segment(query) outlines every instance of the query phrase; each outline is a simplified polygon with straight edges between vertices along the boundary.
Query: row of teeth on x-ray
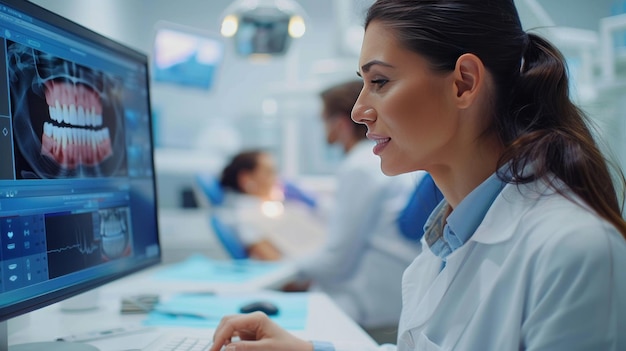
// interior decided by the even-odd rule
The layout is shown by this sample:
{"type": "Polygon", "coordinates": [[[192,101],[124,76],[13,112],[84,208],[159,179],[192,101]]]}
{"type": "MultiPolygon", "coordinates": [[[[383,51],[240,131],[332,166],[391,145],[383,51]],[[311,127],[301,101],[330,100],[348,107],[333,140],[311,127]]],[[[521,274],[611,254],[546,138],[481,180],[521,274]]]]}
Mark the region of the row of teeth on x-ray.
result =
{"type": "Polygon", "coordinates": [[[50,118],[58,123],[64,123],[79,126],[86,126],[97,127],[103,125],[102,104],[100,94],[83,84],[78,84],[62,81],[48,80],[45,84],[45,99],[49,107],[50,118]]]}
{"type": "Polygon", "coordinates": [[[91,145],[95,148],[100,143],[106,140],[110,139],[109,130],[107,127],[97,130],[67,127],[61,127],[52,125],[51,123],[45,122],[44,125],[44,134],[63,145],[73,144],[84,145],[91,145]]]}
{"type": "Polygon", "coordinates": [[[65,123],[80,126],[90,126],[97,127],[103,125],[103,118],[101,114],[97,114],[95,107],[93,107],[86,109],[82,106],[70,105],[61,105],[57,99],[54,106],[49,106],[49,113],[51,119],[59,123],[65,123]]]}

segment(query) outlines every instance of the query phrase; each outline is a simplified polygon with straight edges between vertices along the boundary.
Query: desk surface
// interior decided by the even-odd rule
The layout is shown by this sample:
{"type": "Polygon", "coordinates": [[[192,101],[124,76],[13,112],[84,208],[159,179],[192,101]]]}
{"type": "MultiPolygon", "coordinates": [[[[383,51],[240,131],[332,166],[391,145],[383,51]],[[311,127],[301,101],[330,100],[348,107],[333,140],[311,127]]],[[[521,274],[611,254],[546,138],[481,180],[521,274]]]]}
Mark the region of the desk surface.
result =
{"type": "MultiPolygon", "coordinates": [[[[59,337],[127,326],[140,326],[145,319],[146,315],[123,315],[119,313],[121,297],[149,292],[158,293],[162,296],[170,296],[180,291],[196,291],[206,289],[216,290],[214,285],[188,283],[182,286],[152,279],[153,269],[125,278],[106,285],[88,293],[93,298],[97,298],[97,308],[84,311],[67,312],[62,309],[63,301],[30,313],[23,317],[19,317],[24,325],[9,334],[9,344],[18,344],[22,343],[54,340],[59,337]]],[[[337,307],[327,295],[319,293],[309,293],[308,298],[308,308],[306,328],[292,332],[306,339],[339,342],[346,341],[363,343],[365,345],[372,346],[377,344],[364,331],[337,307]]],[[[169,327],[158,326],[145,331],[126,336],[89,342],[103,351],[117,351],[132,348],[143,347],[158,335],[167,332],[198,334],[212,336],[213,329],[169,327]]],[[[256,291],[269,281],[254,282],[239,289],[239,294],[246,294],[252,297],[256,294],[263,295],[264,291],[256,291]]],[[[235,285],[223,285],[217,289],[218,294],[231,294],[235,291],[235,285]]]]}
{"type": "MultiPolygon", "coordinates": [[[[22,343],[54,340],[59,337],[86,333],[98,330],[108,330],[122,326],[129,327],[140,325],[145,316],[133,315],[120,315],[119,310],[119,300],[115,300],[111,295],[100,294],[101,302],[99,309],[83,312],[63,312],[57,304],[32,313],[28,316],[27,327],[13,333],[9,335],[9,344],[18,344],[22,343]],[[107,303],[103,302],[112,299],[107,303]]],[[[374,341],[357,325],[344,314],[326,295],[318,293],[311,293],[309,297],[309,311],[305,330],[292,331],[293,333],[305,339],[338,342],[361,342],[367,345],[376,345],[374,341]]],[[[180,327],[155,327],[146,331],[130,335],[93,341],[89,343],[98,347],[102,351],[117,351],[130,348],[143,347],[150,343],[156,335],[164,332],[187,333],[191,335],[199,335],[212,336],[213,329],[184,328],[180,327]]]]}
{"type": "MultiPolygon", "coordinates": [[[[236,269],[241,267],[245,271],[246,263],[239,265],[230,260],[215,260],[198,255],[194,255],[183,261],[156,266],[125,278],[113,282],[105,286],[104,290],[127,294],[150,293],[166,293],[208,291],[219,293],[238,292],[250,292],[268,289],[276,289],[293,280],[297,273],[296,268],[288,262],[264,262],[274,268],[265,270],[253,270],[260,273],[256,276],[243,274],[246,279],[242,281],[226,281],[205,276],[201,276],[203,271],[210,275],[213,269],[207,269],[216,264],[227,272],[219,275],[229,274],[228,270],[236,269]],[[186,278],[176,279],[175,275],[186,276],[186,278]],[[167,271],[169,278],[161,279],[167,271]]],[[[254,266],[254,262],[249,264],[254,266]]]]}

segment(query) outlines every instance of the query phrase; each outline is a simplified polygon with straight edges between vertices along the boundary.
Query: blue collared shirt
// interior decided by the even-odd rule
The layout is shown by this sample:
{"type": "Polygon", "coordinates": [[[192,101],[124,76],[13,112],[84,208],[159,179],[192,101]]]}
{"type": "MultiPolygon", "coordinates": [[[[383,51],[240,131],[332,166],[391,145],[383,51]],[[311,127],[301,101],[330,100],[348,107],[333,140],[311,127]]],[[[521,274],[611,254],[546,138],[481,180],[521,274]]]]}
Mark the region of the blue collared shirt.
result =
{"type": "Polygon", "coordinates": [[[479,226],[488,210],[506,183],[501,180],[496,172],[466,196],[450,214],[446,219],[445,216],[449,206],[444,199],[435,209],[427,221],[424,227],[426,241],[431,251],[445,261],[447,256],[467,242],[479,226]],[[443,227],[443,231],[437,229],[443,227]]]}

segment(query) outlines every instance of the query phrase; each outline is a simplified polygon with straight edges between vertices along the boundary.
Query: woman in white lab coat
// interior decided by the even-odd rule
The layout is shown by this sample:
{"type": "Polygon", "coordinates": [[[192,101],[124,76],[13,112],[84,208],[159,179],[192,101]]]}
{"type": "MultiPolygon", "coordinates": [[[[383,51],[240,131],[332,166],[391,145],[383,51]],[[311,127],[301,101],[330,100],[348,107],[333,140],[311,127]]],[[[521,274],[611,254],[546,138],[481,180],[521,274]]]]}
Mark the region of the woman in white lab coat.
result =
{"type": "MultiPolygon", "coordinates": [[[[368,137],[378,142],[373,152],[381,157],[383,173],[396,174],[421,169],[428,170],[446,198],[427,221],[422,252],[403,276],[403,306],[397,346],[386,345],[380,348],[404,350],[626,350],[626,228],[607,163],[596,145],[582,112],[569,100],[567,71],[562,55],[546,40],[523,31],[513,0],[377,0],[369,9],[358,71],[366,83],[353,110],[353,119],[368,126],[368,137]]],[[[227,351],[288,350],[365,350],[359,346],[334,345],[300,340],[277,326],[262,314],[225,317],[215,332],[213,351],[227,343],[227,351]],[[242,340],[230,342],[235,334],[242,340]]]]}

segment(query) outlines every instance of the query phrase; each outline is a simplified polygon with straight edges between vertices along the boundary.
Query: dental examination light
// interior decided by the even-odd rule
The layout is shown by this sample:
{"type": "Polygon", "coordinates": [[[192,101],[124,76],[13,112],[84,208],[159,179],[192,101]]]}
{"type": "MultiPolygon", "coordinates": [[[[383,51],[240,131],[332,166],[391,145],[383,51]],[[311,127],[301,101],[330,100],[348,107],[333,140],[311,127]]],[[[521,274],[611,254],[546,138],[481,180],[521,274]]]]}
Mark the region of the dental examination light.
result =
{"type": "Polygon", "coordinates": [[[235,42],[235,49],[238,54],[243,56],[264,55],[283,55],[287,52],[292,38],[301,38],[306,31],[304,10],[294,0],[235,0],[224,12],[222,18],[221,33],[224,37],[233,38],[235,42]]]}

